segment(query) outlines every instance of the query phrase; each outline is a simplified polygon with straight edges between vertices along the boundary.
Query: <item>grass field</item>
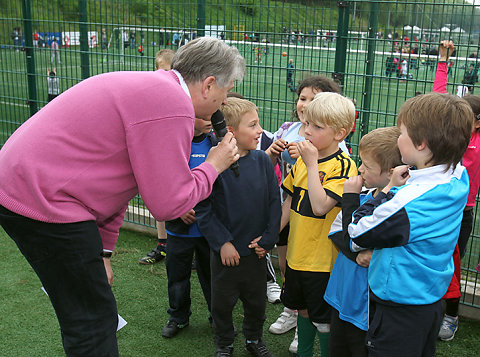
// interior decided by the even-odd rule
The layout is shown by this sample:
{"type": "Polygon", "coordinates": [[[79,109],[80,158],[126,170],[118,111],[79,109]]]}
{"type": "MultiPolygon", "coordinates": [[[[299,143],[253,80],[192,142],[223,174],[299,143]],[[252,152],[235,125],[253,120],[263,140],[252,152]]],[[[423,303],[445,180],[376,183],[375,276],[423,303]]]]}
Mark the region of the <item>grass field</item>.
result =
{"type": "MultiPolygon", "coordinates": [[[[208,314],[195,273],[192,273],[192,314],[189,326],[175,338],[168,340],[161,337],[161,330],[168,318],[166,311],[168,307],[167,286],[165,264],[162,262],[152,266],[138,265],[138,259],[157,244],[154,237],[128,231],[122,229],[112,262],[115,278],[113,290],[117,300],[119,314],[129,323],[117,335],[121,357],[136,357],[140,356],[163,357],[189,356],[196,357],[213,356],[214,347],[212,331],[208,323],[208,314]]],[[[40,289],[41,283],[9,237],[0,228],[0,270],[2,274],[0,281],[0,313],[2,317],[0,326],[1,356],[10,357],[21,357],[34,356],[55,357],[63,355],[58,324],[53,310],[47,297],[40,289]]],[[[480,322],[462,319],[455,339],[450,342],[439,342],[436,357],[468,357],[477,356],[480,349],[480,322]]],[[[267,318],[264,329],[266,343],[277,357],[289,357],[288,348],[294,334],[294,330],[282,336],[268,333],[268,326],[275,321],[282,309],[280,305],[267,304],[267,318]]],[[[241,333],[242,310],[239,303],[234,313],[235,326],[241,331],[235,342],[235,356],[248,356],[243,347],[243,339],[241,333]]],[[[317,345],[315,357],[320,355],[317,345]]]]}

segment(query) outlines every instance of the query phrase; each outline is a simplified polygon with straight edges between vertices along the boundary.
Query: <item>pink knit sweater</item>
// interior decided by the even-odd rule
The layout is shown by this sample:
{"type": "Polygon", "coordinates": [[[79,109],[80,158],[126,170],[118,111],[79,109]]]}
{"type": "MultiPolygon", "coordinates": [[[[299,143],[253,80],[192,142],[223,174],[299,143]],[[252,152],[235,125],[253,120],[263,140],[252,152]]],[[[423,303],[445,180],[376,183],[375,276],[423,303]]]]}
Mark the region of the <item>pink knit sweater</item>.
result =
{"type": "Polygon", "coordinates": [[[153,72],[113,72],[92,77],[76,85],[55,99],[22,125],[8,140],[0,151],[0,204],[18,214],[40,221],[54,223],[68,223],[89,220],[96,221],[106,250],[114,248],[129,200],[139,193],[153,216],[159,220],[173,219],[183,214],[209,195],[218,173],[212,165],[204,163],[191,171],[188,166],[194,123],[194,110],[191,100],[181,87],[174,72],[157,71],[153,72]]]}

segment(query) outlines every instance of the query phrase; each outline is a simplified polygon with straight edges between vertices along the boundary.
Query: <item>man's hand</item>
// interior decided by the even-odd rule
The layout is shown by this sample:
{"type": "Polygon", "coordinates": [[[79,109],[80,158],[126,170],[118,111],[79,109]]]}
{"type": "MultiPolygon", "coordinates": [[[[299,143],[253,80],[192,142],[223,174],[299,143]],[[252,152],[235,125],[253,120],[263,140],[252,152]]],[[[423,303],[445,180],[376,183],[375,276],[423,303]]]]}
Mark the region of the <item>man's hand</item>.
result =
{"type": "Polygon", "coordinates": [[[364,250],[359,252],[356,258],[356,260],[357,264],[363,267],[368,268],[369,266],[373,251],[374,250],[369,249],[368,250],[364,250]]]}
{"type": "Polygon", "coordinates": [[[184,214],[185,215],[180,216],[181,219],[185,224],[190,225],[196,222],[195,212],[192,208],[191,210],[184,214]]]}
{"type": "Polygon", "coordinates": [[[232,165],[235,162],[239,159],[238,149],[236,145],[236,139],[234,138],[232,133],[228,132],[223,139],[217,146],[212,148],[209,153],[205,161],[209,163],[217,170],[218,174],[224,171],[232,165]]]}
{"type": "Polygon", "coordinates": [[[258,245],[258,240],[259,242],[262,237],[263,236],[260,236],[251,241],[248,247],[250,248],[254,248],[257,255],[259,259],[260,259],[266,256],[267,251],[265,249],[258,245]]]}
{"type": "Polygon", "coordinates": [[[239,263],[240,257],[237,251],[231,242],[227,242],[221,247],[220,252],[221,260],[223,265],[230,266],[237,266],[239,263]]]}
{"type": "Polygon", "coordinates": [[[309,140],[305,140],[303,141],[298,143],[297,146],[298,151],[302,158],[307,168],[310,167],[315,166],[313,167],[318,167],[318,150],[309,140]]]}
{"type": "Polygon", "coordinates": [[[113,286],[114,277],[113,276],[113,271],[111,265],[110,258],[103,258],[103,261],[106,273],[108,280],[109,285],[112,286],[113,286]]]}
{"type": "Polygon", "coordinates": [[[350,177],[345,181],[344,186],[344,193],[360,193],[363,186],[363,178],[359,175],[351,177],[350,177]]]}

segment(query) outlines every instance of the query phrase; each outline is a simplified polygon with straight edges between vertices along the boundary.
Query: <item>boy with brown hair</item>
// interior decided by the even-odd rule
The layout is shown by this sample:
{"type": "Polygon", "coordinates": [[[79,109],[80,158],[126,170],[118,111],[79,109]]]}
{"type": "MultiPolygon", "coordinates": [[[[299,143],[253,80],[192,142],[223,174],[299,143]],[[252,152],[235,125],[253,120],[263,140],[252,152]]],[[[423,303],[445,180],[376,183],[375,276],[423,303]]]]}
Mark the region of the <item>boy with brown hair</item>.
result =
{"type": "Polygon", "coordinates": [[[267,271],[265,255],[267,251],[273,248],[278,239],[281,213],[278,183],[271,160],[264,152],[256,149],[263,130],[260,126],[256,105],[246,100],[237,98],[229,98],[227,103],[220,108],[225,117],[228,130],[232,132],[236,140],[239,154],[239,174],[237,178],[231,169],[219,175],[214,185],[211,196],[197,206],[197,218],[200,230],[209,243],[211,250],[211,269],[212,287],[211,310],[213,321],[217,357],[233,356],[234,329],[232,317],[232,311],[238,299],[243,302],[244,310],[243,333],[246,339],[245,347],[252,355],[267,357],[272,356],[262,340],[263,325],[265,320],[267,271]]]}
{"type": "Polygon", "coordinates": [[[374,248],[369,270],[368,280],[371,291],[372,320],[367,335],[367,346],[370,356],[434,356],[436,347],[436,341],[442,317],[441,299],[448,287],[454,271],[452,256],[458,237],[463,209],[467,201],[469,187],[467,171],[459,163],[468,145],[473,123],[473,113],[466,101],[450,94],[431,93],[408,99],[400,109],[397,124],[400,130],[398,145],[404,165],[395,168],[389,183],[376,198],[361,206],[353,215],[353,221],[347,229],[352,241],[352,249],[374,248]]]}
{"type": "Polygon", "coordinates": [[[323,297],[338,251],[328,238],[331,224],[339,212],[343,191],[343,185],[346,179],[357,174],[355,163],[339,148],[339,144],[352,129],[355,116],[355,108],[350,100],[337,93],[321,92],[303,109],[305,124],[305,141],[297,143],[300,156],[281,186],[288,195],[282,207],[282,228],[290,221],[286,265],[285,280],[282,292],[282,301],[287,308],[298,310],[298,347],[297,352],[299,356],[312,356],[315,334],[319,336],[322,355],[329,355],[328,342],[330,315],[330,306],[324,301],[323,297]]]}
{"type": "Polygon", "coordinates": [[[366,333],[368,329],[369,315],[368,267],[373,250],[368,249],[353,253],[350,248],[350,237],[347,230],[352,220],[352,214],[360,205],[376,197],[383,188],[388,184],[394,168],[402,164],[397,142],[400,132],[397,127],[386,127],[376,129],[363,136],[359,145],[359,153],[362,163],[358,169],[360,176],[350,178],[345,181],[342,205],[342,210],[332,224],[329,237],[340,251],[335,262],[324,297],[325,301],[333,307],[331,324],[330,341],[330,355],[337,357],[367,357],[367,350],[365,344],[366,333]],[[362,183],[367,189],[361,193],[362,183]]]}

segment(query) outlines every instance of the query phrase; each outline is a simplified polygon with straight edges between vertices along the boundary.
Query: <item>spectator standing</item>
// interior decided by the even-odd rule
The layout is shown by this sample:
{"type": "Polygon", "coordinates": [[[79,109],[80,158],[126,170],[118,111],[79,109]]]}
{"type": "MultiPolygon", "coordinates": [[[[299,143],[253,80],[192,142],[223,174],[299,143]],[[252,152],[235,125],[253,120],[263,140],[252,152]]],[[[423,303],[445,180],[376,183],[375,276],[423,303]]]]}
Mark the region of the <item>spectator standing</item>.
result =
{"type": "Polygon", "coordinates": [[[47,68],[47,82],[48,102],[49,102],[59,95],[59,81],[58,76],[57,78],[56,68],[52,68],[52,70],[51,70],[47,68]]]}
{"type": "Polygon", "coordinates": [[[287,67],[287,85],[288,89],[292,92],[296,92],[296,90],[294,82],[294,76],[295,68],[293,63],[293,59],[289,59],[287,67]]]}
{"type": "Polygon", "coordinates": [[[32,36],[33,38],[33,46],[36,48],[38,48],[39,35],[37,31],[38,30],[35,30],[32,36]]]}
{"type": "Polygon", "coordinates": [[[102,50],[106,50],[107,48],[107,36],[106,29],[104,28],[102,28],[101,37],[101,46],[102,50]]]}
{"type": "Polygon", "coordinates": [[[58,64],[61,64],[60,58],[59,47],[56,36],[55,38],[54,36],[52,43],[51,44],[51,57],[50,61],[52,65],[54,65],[55,59],[56,57],[58,64]]]}

